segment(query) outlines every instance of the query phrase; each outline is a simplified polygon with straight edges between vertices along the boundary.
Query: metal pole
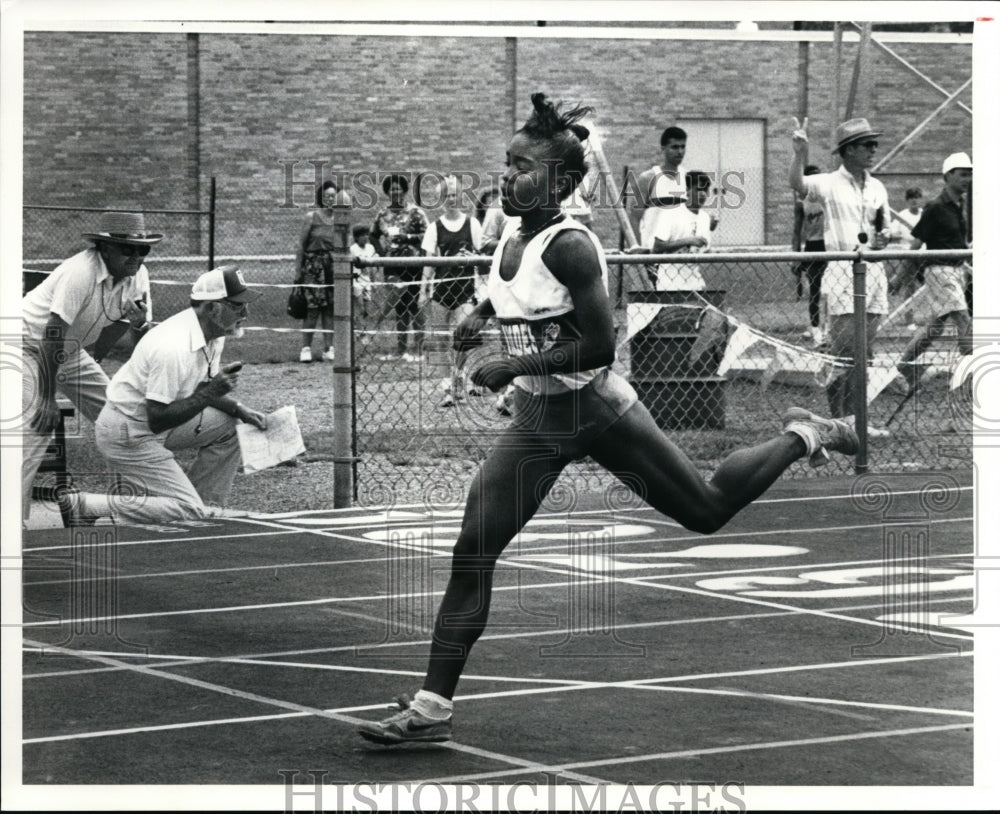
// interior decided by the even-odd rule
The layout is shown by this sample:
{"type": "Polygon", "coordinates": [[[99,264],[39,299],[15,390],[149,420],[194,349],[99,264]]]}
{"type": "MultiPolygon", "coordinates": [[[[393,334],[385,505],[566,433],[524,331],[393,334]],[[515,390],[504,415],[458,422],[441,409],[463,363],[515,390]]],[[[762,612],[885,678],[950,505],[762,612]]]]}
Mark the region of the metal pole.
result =
{"type": "Polygon", "coordinates": [[[215,241],[216,213],[216,177],[212,176],[210,180],[210,196],[208,218],[209,216],[209,233],[208,256],[208,270],[214,269],[215,241]]]}
{"type": "Polygon", "coordinates": [[[869,170],[874,173],[900,152],[918,135],[928,126],[930,122],[948,107],[954,103],[959,95],[972,83],[971,76],[965,83],[942,103],[924,120],[919,124],[900,142],[896,145],[879,161],[869,170]]]}
{"type": "Polygon", "coordinates": [[[841,22],[835,22],[833,31],[834,89],[832,104],[832,112],[830,120],[831,131],[830,136],[830,143],[835,144],[836,127],[842,121],[840,108],[841,100],[841,76],[843,29],[841,22]]]}
{"type": "Polygon", "coordinates": [[[333,319],[335,363],[333,369],[333,433],[334,459],[334,508],[350,508],[353,504],[355,491],[354,478],[353,429],[355,425],[353,396],[355,368],[352,352],[352,290],[353,274],[349,255],[338,251],[333,257],[333,300],[334,310],[333,319]]]}
{"type": "MultiPolygon", "coordinates": [[[[809,98],[808,89],[809,76],[810,42],[803,40],[798,43],[798,102],[797,107],[800,120],[808,117],[809,106],[808,102],[809,98]]],[[[801,22],[793,22],[793,29],[797,31],[801,30],[801,22]]],[[[806,161],[808,164],[808,145],[807,143],[806,161]]]]}
{"type": "Polygon", "coordinates": [[[873,112],[872,107],[874,76],[872,68],[872,56],[871,45],[872,23],[867,21],[862,29],[859,45],[858,57],[859,73],[858,91],[856,99],[856,106],[861,116],[870,116],[873,112]]]}
{"type": "MultiPolygon", "coordinates": [[[[949,93],[946,89],[936,83],[901,56],[890,48],[878,40],[873,38],[871,42],[877,48],[886,54],[891,57],[903,67],[918,77],[940,94],[947,97],[949,93]]],[[[957,106],[971,117],[973,110],[963,103],[959,102],[957,106]]],[[[851,24],[856,28],[861,30],[861,26],[856,23],[851,24]]]]}
{"type": "Polygon", "coordinates": [[[853,66],[847,101],[844,113],[844,120],[853,119],[862,61],[861,56],[862,53],[860,47],[856,54],[853,66]]]}
{"type": "Polygon", "coordinates": [[[867,368],[868,362],[867,339],[867,315],[866,264],[859,256],[853,263],[854,369],[854,407],[855,425],[859,441],[859,445],[855,460],[855,474],[864,474],[868,469],[867,445],[868,441],[867,394],[867,368]]]}

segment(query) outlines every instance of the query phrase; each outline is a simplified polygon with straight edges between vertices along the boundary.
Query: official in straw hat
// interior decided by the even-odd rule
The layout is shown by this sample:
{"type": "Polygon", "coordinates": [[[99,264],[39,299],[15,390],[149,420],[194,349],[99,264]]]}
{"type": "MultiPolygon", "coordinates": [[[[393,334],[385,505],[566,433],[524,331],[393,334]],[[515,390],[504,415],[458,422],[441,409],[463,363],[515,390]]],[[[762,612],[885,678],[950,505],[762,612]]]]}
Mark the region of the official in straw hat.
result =
{"type": "Polygon", "coordinates": [[[103,407],[108,378],[97,363],[131,327],[135,340],[146,329],[150,305],[149,275],[143,260],[153,246],[165,236],[147,232],[142,213],[110,210],[101,214],[95,231],[82,234],[92,245],[62,263],[22,299],[23,329],[23,436],[22,515],[25,522],[29,519],[32,487],[51,434],[61,418],[56,396],[62,395],[72,401],[79,413],[94,421],[103,407]]]}
{"type": "MultiPolygon", "coordinates": [[[[891,214],[886,187],[869,172],[875,163],[881,132],[874,129],[865,118],[854,118],[842,123],[835,129],[832,152],[839,155],[840,165],[835,171],[805,176],[804,171],[808,149],[807,118],[800,123],[796,117],[792,137],[793,155],[789,172],[790,187],[807,201],[822,204],[824,219],[824,243],[826,251],[880,250],[886,246],[890,237],[891,214]]],[[[829,351],[852,365],[854,358],[854,322],[853,269],[851,261],[830,261],[824,273],[822,285],[829,317],[829,351]]],[[[867,351],[870,359],[873,349],[873,341],[880,317],[888,313],[887,279],[882,263],[868,261],[866,279],[866,301],[867,351]]],[[[862,394],[855,394],[853,386],[853,368],[849,366],[828,386],[827,393],[831,412],[836,417],[852,415],[862,394]]],[[[886,429],[868,425],[868,438],[889,435],[886,429]]]]}
{"type": "Polygon", "coordinates": [[[124,498],[101,502],[91,495],[82,496],[76,511],[83,515],[107,515],[130,522],[157,522],[229,515],[225,507],[242,460],[236,427],[240,421],[265,430],[266,416],[243,405],[230,394],[237,387],[240,363],[221,364],[226,337],[240,338],[248,315],[248,305],[259,296],[248,287],[241,270],[229,264],[201,274],[190,291],[190,306],[151,329],[109,384],[106,404],[95,425],[97,446],[112,470],[122,476],[124,498]],[[180,449],[197,449],[195,460],[185,473],[173,456],[180,449]]]}

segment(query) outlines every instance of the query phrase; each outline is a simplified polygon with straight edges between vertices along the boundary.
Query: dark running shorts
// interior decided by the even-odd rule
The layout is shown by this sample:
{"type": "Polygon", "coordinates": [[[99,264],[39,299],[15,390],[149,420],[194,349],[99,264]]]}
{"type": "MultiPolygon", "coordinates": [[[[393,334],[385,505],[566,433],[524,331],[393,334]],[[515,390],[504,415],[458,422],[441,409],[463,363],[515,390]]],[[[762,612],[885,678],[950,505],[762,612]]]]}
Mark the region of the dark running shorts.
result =
{"type": "Polygon", "coordinates": [[[621,418],[637,401],[636,391],[626,379],[606,369],[587,385],[579,390],[553,396],[537,396],[515,386],[513,420],[509,431],[532,436],[532,442],[558,448],[560,456],[574,461],[586,456],[594,440],[621,418]]]}

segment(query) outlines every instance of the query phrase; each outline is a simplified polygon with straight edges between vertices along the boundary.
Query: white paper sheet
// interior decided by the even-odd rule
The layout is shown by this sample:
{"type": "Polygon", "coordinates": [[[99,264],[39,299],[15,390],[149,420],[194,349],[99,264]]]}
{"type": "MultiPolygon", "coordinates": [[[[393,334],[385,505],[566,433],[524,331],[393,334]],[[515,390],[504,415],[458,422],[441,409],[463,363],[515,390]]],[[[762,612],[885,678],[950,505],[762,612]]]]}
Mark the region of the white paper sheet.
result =
{"type": "Polygon", "coordinates": [[[297,419],[294,405],[280,408],[267,416],[267,429],[263,431],[249,424],[241,422],[237,424],[237,432],[243,460],[243,473],[249,473],[269,468],[305,452],[305,448],[297,419]]]}

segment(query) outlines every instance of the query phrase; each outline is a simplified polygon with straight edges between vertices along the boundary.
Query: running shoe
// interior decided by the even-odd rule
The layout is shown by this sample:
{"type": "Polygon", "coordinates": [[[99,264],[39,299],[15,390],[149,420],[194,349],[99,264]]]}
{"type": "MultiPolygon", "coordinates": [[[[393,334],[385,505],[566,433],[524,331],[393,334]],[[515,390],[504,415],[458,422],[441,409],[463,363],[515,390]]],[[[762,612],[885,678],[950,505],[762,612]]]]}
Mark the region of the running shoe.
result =
{"type": "Polygon", "coordinates": [[[312,361],[312,353],[310,347],[303,347],[300,353],[299,361],[303,363],[307,363],[312,361]]]}
{"type": "Polygon", "coordinates": [[[791,407],[786,410],[782,418],[783,428],[786,432],[790,431],[815,437],[819,444],[810,457],[810,465],[814,467],[822,466],[829,461],[829,450],[851,455],[857,452],[859,441],[856,433],[849,423],[841,419],[826,419],[799,407],[791,407]]]}
{"type": "Polygon", "coordinates": [[[323,361],[335,361],[335,352],[333,347],[329,347],[324,353],[322,357],[323,361]]]}
{"type": "Polygon", "coordinates": [[[379,722],[363,722],[356,731],[366,740],[386,745],[392,745],[408,742],[444,742],[452,739],[452,721],[450,716],[443,720],[437,720],[426,717],[411,707],[411,700],[407,694],[394,698],[395,707],[399,712],[379,722]]]}

